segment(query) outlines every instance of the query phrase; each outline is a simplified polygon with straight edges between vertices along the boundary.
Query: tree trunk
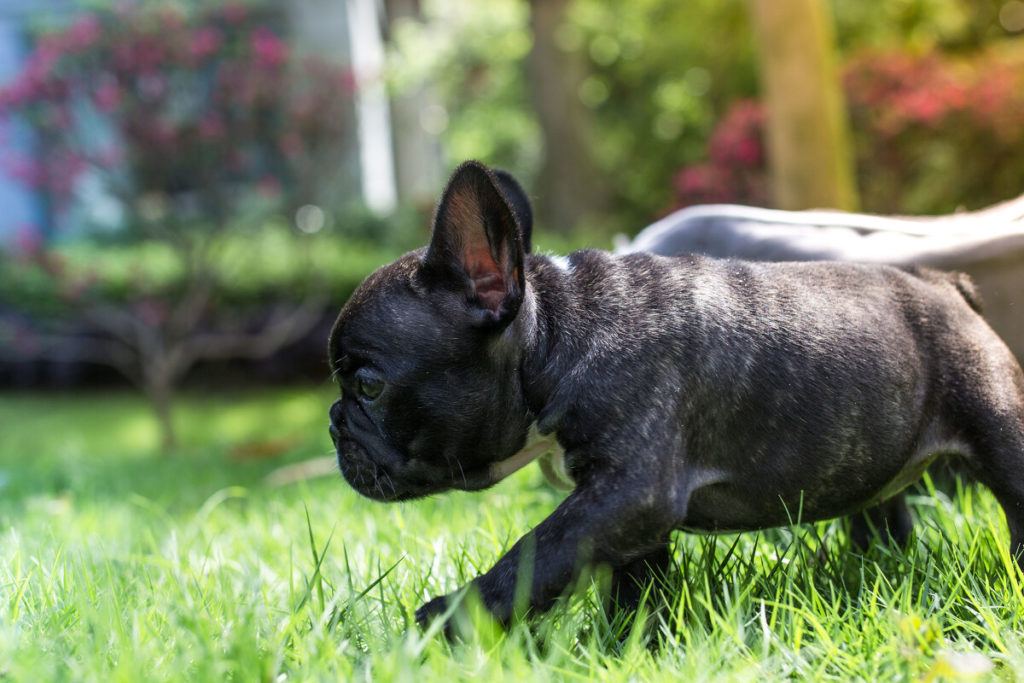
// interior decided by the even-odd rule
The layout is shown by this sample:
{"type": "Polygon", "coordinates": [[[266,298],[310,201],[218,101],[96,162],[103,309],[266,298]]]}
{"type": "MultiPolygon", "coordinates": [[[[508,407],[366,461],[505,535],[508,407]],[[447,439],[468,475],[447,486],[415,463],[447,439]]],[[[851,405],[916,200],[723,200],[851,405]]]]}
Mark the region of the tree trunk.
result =
{"type": "Polygon", "coordinates": [[[558,46],[555,37],[571,0],[531,0],[531,25],[534,40],[529,65],[535,108],[544,138],[544,160],[539,184],[536,189],[536,210],[539,222],[549,228],[562,232],[570,232],[586,214],[599,214],[605,204],[608,194],[589,153],[589,113],[579,98],[578,91],[584,75],[583,56],[562,51],[558,46]]]}
{"type": "Polygon", "coordinates": [[[832,208],[854,211],[858,206],[844,99],[836,73],[834,35],[830,17],[826,13],[825,0],[749,0],[758,45],[763,98],[767,105],[767,139],[776,203],[782,209],[832,208]]]}
{"type": "Polygon", "coordinates": [[[173,408],[176,382],[169,373],[154,368],[145,374],[143,381],[143,389],[157,419],[160,438],[160,446],[165,455],[171,454],[177,447],[178,441],[175,425],[173,408]]]}

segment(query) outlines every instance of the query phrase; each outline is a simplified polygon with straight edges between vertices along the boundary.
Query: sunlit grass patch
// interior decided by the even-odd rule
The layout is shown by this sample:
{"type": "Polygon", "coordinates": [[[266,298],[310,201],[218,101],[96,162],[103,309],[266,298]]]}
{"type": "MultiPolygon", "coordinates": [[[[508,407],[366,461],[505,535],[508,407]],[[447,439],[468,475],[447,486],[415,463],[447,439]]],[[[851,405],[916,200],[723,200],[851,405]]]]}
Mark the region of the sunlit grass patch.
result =
{"type": "Polygon", "coordinates": [[[920,488],[910,497],[918,531],[906,551],[879,545],[865,555],[852,550],[843,524],[835,522],[720,537],[678,536],[664,600],[650,599],[636,618],[605,614],[594,585],[603,579],[599,570],[553,610],[502,632],[480,621],[464,642],[453,645],[420,631],[412,622],[412,610],[430,597],[456,589],[490,566],[518,537],[545,517],[564,496],[547,487],[538,471],[528,468],[484,493],[451,493],[416,502],[384,505],[359,497],[336,475],[273,487],[264,478],[279,466],[330,452],[324,421],[331,388],[187,399],[181,411],[184,448],[171,457],[131,435],[149,419],[145,407],[129,396],[0,397],[0,470],[8,477],[0,490],[0,677],[12,680],[546,680],[753,680],[788,678],[819,680],[963,680],[1024,678],[1024,606],[1019,575],[1008,557],[1006,522],[990,493],[963,483],[937,491],[920,488]],[[284,447],[238,456],[236,445],[285,438],[284,447]]]}

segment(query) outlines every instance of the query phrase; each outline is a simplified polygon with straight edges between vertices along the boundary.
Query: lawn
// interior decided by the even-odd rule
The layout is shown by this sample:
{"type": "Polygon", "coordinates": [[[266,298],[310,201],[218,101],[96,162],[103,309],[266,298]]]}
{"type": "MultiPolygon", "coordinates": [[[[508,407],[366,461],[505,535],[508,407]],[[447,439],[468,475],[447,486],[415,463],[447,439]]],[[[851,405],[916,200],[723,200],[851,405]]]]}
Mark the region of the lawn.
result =
{"type": "Polygon", "coordinates": [[[179,414],[184,445],[173,457],[158,453],[155,423],[132,394],[44,395],[0,394],[0,680],[239,680],[248,681],[323,680],[761,680],[766,678],[904,680],[1024,679],[1024,604],[1021,576],[1008,558],[1006,522],[988,491],[955,483],[936,493],[921,486],[911,498],[919,533],[906,553],[878,546],[865,556],[852,551],[842,524],[834,523],[720,537],[680,536],[676,545],[677,570],[668,587],[669,597],[633,621],[604,618],[594,590],[600,571],[548,615],[502,633],[483,622],[466,642],[452,645],[410,624],[411,611],[428,597],[452,590],[491,564],[516,538],[547,515],[563,496],[548,487],[536,468],[528,468],[483,494],[455,493],[406,504],[384,505],[360,498],[337,475],[272,485],[265,477],[282,466],[329,454],[326,413],[331,386],[185,398],[179,414]]]}

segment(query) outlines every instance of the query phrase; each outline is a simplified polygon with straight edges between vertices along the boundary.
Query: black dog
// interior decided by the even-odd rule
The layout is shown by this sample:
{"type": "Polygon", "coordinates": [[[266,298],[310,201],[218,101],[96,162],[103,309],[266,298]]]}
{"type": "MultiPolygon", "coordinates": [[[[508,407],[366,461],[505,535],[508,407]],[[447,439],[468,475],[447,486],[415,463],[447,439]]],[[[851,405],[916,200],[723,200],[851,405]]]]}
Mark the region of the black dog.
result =
{"type": "MultiPolygon", "coordinates": [[[[343,475],[360,493],[378,500],[403,500],[451,489],[484,489],[517,465],[530,427],[557,437],[576,487],[561,505],[474,583],[487,608],[503,622],[513,616],[519,576],[528,582],[528,606],[545,610],[586,563],[612,566],[614,587],[630,585],[669,563],[668,542],[672,530],[737,531],[832,518],[881,504],[915,480],[936,456],[955,452],[995,495],[1006,513],[1014,553],[1024,551],[1024,377],[1016,360],[979,314],[977,297],[967,276],[928,270],[832,263],[755,263],[691,256],[669,258],[640,253],[621,256],[586,249],[561,260],[529,252],[530,206],[519,185],[508,175],[470,161],[457,168],[436,209],[431,243],[372,273],[345,305],[330,336],[329,355],[341,385],[341,398],[330,407],[331,431],[343,475]]],[[[444,597],[427,602],[416,614],[422,623],[446,610],[444,597]]]]}

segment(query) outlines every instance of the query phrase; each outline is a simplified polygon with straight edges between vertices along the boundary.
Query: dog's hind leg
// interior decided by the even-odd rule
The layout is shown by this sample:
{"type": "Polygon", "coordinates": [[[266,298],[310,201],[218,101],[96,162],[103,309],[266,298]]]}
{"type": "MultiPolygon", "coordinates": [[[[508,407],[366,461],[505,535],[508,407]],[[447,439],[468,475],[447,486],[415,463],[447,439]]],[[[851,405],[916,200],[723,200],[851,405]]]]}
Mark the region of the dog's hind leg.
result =
{"type": "Polygon", "coordinates": [[[880,538],[897,547],[906,547],[913,528],[913,520],[909,511],[903,494],[898,494],[883,502],[849,517],[851,542],[853,547],[865,553],[874,538],[880,538]]]}
{"type": "Polygon", "coordinates": [[[992,492],[1003,509],[1010,534],[1010,551],[1024,571],[1024,375],[1015,363],[1008,363],[995,372],[988,372],[985,377],[1001,377],[1003,381],[974,384],[981,390],[969,393],[969,400],[962,404],[961,415],[966,418],[961,430],[971,450],[966,460],[972,475],[992,492]]]}
{"type": "Polygon", "coordinates": [[[1006,436],[995,431],[986,441],[992,443],[991,450],[981,450],[976,455],[978,462],[972,465],[971,470],[976,479],[992,491],[1004,512],[1010,535],[1010,551],[1023,571],[1024,569],[1024,435],[1019,432],[1014,437],[1006,438],[1006,436]]]}

